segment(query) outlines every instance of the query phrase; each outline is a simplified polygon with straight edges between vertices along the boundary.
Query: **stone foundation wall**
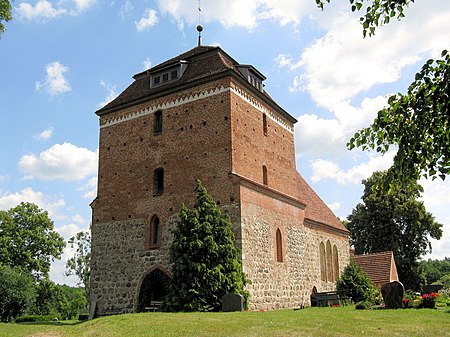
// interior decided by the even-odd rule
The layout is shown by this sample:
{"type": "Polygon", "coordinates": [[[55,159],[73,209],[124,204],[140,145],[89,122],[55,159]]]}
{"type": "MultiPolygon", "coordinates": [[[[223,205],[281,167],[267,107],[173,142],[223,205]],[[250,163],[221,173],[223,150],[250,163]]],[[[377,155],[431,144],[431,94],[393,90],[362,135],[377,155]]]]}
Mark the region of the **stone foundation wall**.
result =
{"type": "MultiPolygon", "coordinates": [[[[143,279],[148,272],[157,266],[164,270],[170,270],[169,259],[169,246],[164,244],[158,249],[144,250],[145,242],[145,230],[144,219],[141,220],[125,221],[97,224],[94,228],[92,238],[91,291],[90,299],[92,305],[95,301],[98,316],[120,313],[128,313],[136,311],[139,290],[143,279]]],[[[170,230],[174,223],[172,219],[172,226],[163,226],[162,236],[165,243],[172,241],[170,230]]]]}
{"type": "Polygon", "coordinates": [[[272,199],[250,189],[243,188],[241,192],[242,204],[241,210],[242,218],[242,233],[244,245],[242,251],[244,271],[252,283],[248,288],[251,294],[249,310],[267,310],[299,307],[303,305],[310,305],[310,296],[314,286],[320,291],[335,290],[335,283],[321,281],[320,274],[319,245],[321,241],[330,240],[332,245],[336,245],[339,253],[339,267],[341,272],[349,262],[349,246],[347,237],[334,235],[309,228],[303,225],[303,220],[299,214],[303,211],[293,205],[289,205],[280,200],[272,199]],[[282,234],[282,243],[283,261],[278,263],[276,252],[276,232],[279,228],[282,234]]]}
{"type": "MultiPolygon", "coordinates": [[[[175,214],[162,226],[161,245],[156,249],[146,249],[146,227],[144,219],[95,224],[92,230],[91,289],[90,300],[92,305],[95,301],[97,317],[112,314],[136,312],[140,289],[145,276],[155,268],[160,268],[163,272],[170,274],[171,267],[170,262],[170,246],[173,241],[172,230],[176,227],[177,215],[175,214]]],[[[230,216],[234,225],[233,229],[236,237],[237,245],[240,245],[240,232],[238,219],[239,215],[239,208],[237,204],[223,205],[222,210],[230,216]]]]}

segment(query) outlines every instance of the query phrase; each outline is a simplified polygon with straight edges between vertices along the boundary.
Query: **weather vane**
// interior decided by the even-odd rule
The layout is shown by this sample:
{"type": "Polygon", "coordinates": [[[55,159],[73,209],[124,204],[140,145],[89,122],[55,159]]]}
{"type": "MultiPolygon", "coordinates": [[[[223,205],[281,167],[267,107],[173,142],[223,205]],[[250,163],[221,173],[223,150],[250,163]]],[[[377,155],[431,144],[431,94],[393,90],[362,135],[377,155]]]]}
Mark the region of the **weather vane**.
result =
{"type": "Polygon", "coordinates": [[[198,0],[198,11],[199,15],[198,20],[197,30],[199,34],[198,39],[198,46],[201,46],[202,42],[201,32],[203,31],[203,26],[201,24],[201,4],[200,0],[198,0]]]}

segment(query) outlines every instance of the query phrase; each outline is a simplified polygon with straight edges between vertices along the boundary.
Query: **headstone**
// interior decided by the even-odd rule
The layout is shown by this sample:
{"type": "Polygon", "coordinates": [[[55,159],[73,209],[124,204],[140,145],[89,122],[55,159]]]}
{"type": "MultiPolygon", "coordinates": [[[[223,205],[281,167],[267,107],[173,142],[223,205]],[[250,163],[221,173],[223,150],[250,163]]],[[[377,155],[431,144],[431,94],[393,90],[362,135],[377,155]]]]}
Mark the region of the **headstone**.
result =
{"type": "Polygon", "coordinates": [[[385,308],[390,309],[398,309],[404,307],[402,302],[404,293],[404,287],[402,283],[398,281],[392,281],[394,282],[387,283],[382,286],[381,289],[382,294],[385,305],[385,308]]]}
{"type": "Polygon", "coordinates": [[[96,312],[97,306],[96,301],[92,301],[94,302],[91,302],[88,319],[90,320],[96,318],[96,312]]]}
{"type": "Polygon", "coordinates": [[[242,295],[234,293],[227,293],[229,294],[225,294],[222,298],[222,311],[225,312],[243,311],[244,305],[244,300],[242,295]]]}

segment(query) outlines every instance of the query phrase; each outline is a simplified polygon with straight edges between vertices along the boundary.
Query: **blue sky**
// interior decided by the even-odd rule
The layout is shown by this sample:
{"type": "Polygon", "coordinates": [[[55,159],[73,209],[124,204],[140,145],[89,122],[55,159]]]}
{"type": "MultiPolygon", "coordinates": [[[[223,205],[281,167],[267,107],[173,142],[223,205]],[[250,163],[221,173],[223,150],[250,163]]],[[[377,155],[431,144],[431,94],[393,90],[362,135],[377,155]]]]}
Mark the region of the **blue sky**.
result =
{"type": "MultiPolygon", "coordinates": [[[[123,1],[81,0],[16,0],[13,4],[13,21],[6,24],[7,30],[0,40],[0,107],[3,144],[0,149],[0,209],[8,209],[23,201],[30,201],[49,211],[58,232],[67,239],[78,231],[88,229],[91,215],[89,204],[95,197],[98,141],[98,119],[94,112],[121,92],[132,82],[132,75],[195,47],[197,42],[198,0],[127,0],[123,1]]],[[[350,12],[348,2],[336,0],[322,12],[316,8],[314,0],[202,0],[203,44],[220,46],[240,63],[251,64],[267,76],[265,89],[282,107],[299,120],[296,126],[297,169],[341,219],[347,217],[359,201],[362,194],[361,180],[370,176],[373,171],[387,168],[392,160],[392,152],[382,157],[375,153],[347,150],[345,144],[355,131],[370,124],[379,109],[386,105],[388,94],[405,91],[422,64],[430,57],[437,57],[443,49],[450,47],[450,2],[446,0],[418,1],[406,10],[406,18],[378,29],[374,37],[363,39],[357,15],[350,12]]],[[[422,181],[425,191],[423,199],[427,208],[444,226],[443,239],[433,242],[433,252],[429,257],[441,259],[450,255],[450,182],[422,181]]],[[[67,247],[62,259],[53,264],[51,276],[56,282],[74,284],[74,279],[63,276],[65,261],[73,252],[67,247]]]]}

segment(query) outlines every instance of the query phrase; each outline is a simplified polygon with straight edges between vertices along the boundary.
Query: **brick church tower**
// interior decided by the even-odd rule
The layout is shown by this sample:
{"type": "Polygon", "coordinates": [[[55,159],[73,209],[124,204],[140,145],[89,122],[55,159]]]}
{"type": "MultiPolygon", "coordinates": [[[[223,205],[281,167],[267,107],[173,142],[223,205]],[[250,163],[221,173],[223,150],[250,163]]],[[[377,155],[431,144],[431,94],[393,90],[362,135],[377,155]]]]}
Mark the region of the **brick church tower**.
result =
{"type": "Polygon", "coordinates": [[[193,206],[195,181],[199,178],[221,208],[230,215],[245,273],[253,283],[247,287],[251,294],[249,307],[262,310],[309,305],[311,292],[314,287],[320,291],[332,290],[336,279],[349,260],[348,231],[296,170],[294,144],[294,118],[279,106],[264,90],[264,75],[251,65],[241,65],[219,47],[199,46],[187,52],[134,76],[134,82],[114,100],[96,112],[100,119],[98,194],[92,205],[91,304],[99,315],[140,311],[151,301],[159,300],[164,294],[164,284],[170,276],[169,250],[172,239],[171,232],[182,204],[193,206]]]}

